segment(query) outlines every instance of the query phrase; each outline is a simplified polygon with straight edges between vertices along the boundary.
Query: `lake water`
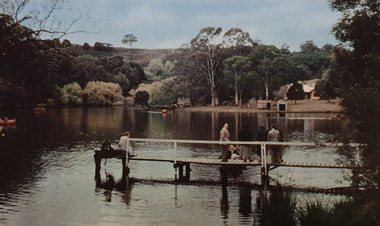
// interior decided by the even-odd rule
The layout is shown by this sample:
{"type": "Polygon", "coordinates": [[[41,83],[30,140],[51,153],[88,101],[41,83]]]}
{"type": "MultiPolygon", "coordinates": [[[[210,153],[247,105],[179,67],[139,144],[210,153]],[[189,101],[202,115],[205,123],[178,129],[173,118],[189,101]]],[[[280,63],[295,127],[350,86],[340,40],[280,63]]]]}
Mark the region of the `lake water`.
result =
{"type": "MultiPolygon", "coordinates": [[[[184,225],[255,225],[255,211],[261,180],[259,167],[250,167],[228,178],[228,185],[222,185],[218,166],[212,166],[192,164],[190,183],[174,183],[174,169],[172,163],[135,161],[130,161],[131,181],[125,190],[108,190],[96,186],[95,175],[94,150],[100,148],[104,139],[108,137],[115,146],[124,131],[130,131],[134,138],[180,139],[195,140],[218,140],[220,128],[228,122],[232,140],[236,140],[239,129],[246,123],[255,135],[259,124],[269,125],[276,124],[283,133],[286,142],[313,142],[324,143],[351,133],[347,122],[330,120],[331,114],[315,114],[297,113],[280,116],[276,113],[214,113],[177,111],[166,115],[153,111],[146,111],[124,107],[112,108],[80,108],[52,110],[45,112],[37,113],[30,111],[0,112],[0,117],[17,118],[17,125],[10,127],[0,127],[0,225],[56,225],[184,225]]],[[[272,183],[277,182],[287,186],[329,188],[350,185],[343,178],[349,170],[280,167],[271,171],[272,183]]],[[[311,147],[286,147],[283,155],[284,161],[333,163],[338,159],[344,159],[335,148],[311,147]]],[[[220,154],[220,147],[213,145],[178,145],[178,156],[218,158],[220,154]]],[[[174,156],[172,144],[155,143],[135,143],[135,152],[140,156],[174,156]]],[[[112,175],[118,181],[121,177],[121,161],[116,159],[108,159],[106,163],[102,160],[101,176],[104,181],[107,175],[112,175]]],[[[314,196],[314,194],[297,193],[297,199],[304,200],[314,196]]],[[[331,195],[330,200],[337,199],[331,195]]]]}

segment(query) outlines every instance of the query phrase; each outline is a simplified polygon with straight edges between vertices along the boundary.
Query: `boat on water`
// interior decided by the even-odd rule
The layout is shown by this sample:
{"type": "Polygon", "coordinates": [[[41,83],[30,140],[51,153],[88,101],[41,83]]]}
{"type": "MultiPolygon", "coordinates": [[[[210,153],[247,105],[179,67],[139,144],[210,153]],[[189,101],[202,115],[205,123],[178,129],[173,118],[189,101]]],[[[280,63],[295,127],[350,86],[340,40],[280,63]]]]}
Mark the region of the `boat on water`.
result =
{"type": "Polygon", "coordinates": [[[341,115],[337,115],[335,116],[331,116],[331,119],[334,120],[340,120],[338,121],[348,120],[348,117],[343,116],[341,115]]]}
{"type": "Polygon", "coordinates": [[[16,124],[16,119],[2,120],[0,118],[0,126],[7,126],[7,125],[11,126],[16,124]]]}
{"type": "Polygon", "coordinates": [[[46,109],[42,107],[37,107],[33,110],[36,112],[42,112],[46,111],[46,109]]]}

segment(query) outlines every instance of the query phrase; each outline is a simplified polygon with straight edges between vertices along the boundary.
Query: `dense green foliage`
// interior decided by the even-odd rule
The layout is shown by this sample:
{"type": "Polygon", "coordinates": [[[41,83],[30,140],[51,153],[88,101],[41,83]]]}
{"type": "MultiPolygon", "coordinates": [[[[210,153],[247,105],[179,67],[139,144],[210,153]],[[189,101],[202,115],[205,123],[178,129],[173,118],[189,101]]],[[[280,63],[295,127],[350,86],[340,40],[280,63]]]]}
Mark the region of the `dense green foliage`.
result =
{"type": "Polygon", "coordinates": [[[87,98],[87,102],[90,104],[111,105],[123,105],[124,103],[124,98],[122,94],[122,90],[120,86],[118,84],[112,83],[107,83],[99,81],[92,81],[87,84],[87,85],[84,90],[84,92],[87,98]]]}
{"type": "Polygon", "coordinates": [[[68,84],[75,82],[79,84],[83,90],[90,81],[97,81],[110,82],[118,84],[122,87],[123,93],[126,97],[132,88],[136,88],[146,78],[140,66],[134,63],[126,64],[121,57],[117,56],[109,57],[99,57],[99,58],[84,54],[81,47],[72,45],[67,39],[61,43],[59,39],[47,40],[39,39],[39,31],[35,31],[20,24],[23,20],[17,20],[6,14],[0,14],[0,86],[5,86],[0,92],[0,107],[29,106],[33,106],[41,102],[58,103],[79,103],[80,101],[73,101],[66,98],[61,99],[62,95],[57,95],[57,88],[61,88],[68,84]]]}
{"type": "Polygon", "coordinates": [[[287,93],[287,96],[288,100],[294,100],[296,104],[297,100],[303,100],[305,97],[305,93],[303,89],[303,85],[299,83],[293,83],[291,87],[289,89],[287,93]]]}
{"type": "Polygon", "coordinates": [[[146,106],[148,106],[149,97],[150,97],[148,92],[146,91],[138,91],[135,96],[135,104],[146,106]]]}
{"type": "MultiPolygon", "coordinates": [[[[333,51],[332,63],[328,72],[328,79],[342,98],[341,103],[345,110],[345,114],[349,116],[355,131],[353,138],[359,142],[368,144],[364,150],[363,163],[370,168],[357,170],[351,178],[353,184],[361,186],[363,191],[355,195],[351,202],[347,202],[340,206],[340,210],[350,213],[351,225],[359,225],[358,222],[362,225],[380,225],[380,195],[379,191],[380,179],[380,173],[377,167],[380,160],[380,145],[379,141],[380,133],[379,129],[380,123],[380,119],[379,115],[380,109],[380,37],[379,33],[380,17],[380,1],[330,0],[330,7],[342,14],[341,18],[337,24],[333,27],[333,31],[337,39],[343,43],[339,46],[334,48],[333,51]]],[[[348,149],[347,153],[352,155],[352,150],[348,149]]]]}
{"type": "Polygon", "coordinates": [[[78,83],[74,82],[66,85],[61,89],[59,89],[60,93],[60,99],[63,104],[83,104],[84,91],[83,90],[78,83]]]}
{"type": "Polygon", "coordinates": [[[378,32],[380,21],[380,1],[331,1],[331,7],[336,10],[340,11],[343,15],[340,21],[333,28],[336,38],[344,43],[347,47],[343,46],[334,50],[333,65],[330,72],[332,79],[336,83],[339,88],[339,94],[343,99],[342,104],[345,108],[346,114],[351,117],[355,118],[358,131],[366,134],[361,141],[367,143],[373,143],[379,135],[380,119],[378,116],[380,111],[380,66],[379,62],[380,54],[380,37],[378,32]]]}

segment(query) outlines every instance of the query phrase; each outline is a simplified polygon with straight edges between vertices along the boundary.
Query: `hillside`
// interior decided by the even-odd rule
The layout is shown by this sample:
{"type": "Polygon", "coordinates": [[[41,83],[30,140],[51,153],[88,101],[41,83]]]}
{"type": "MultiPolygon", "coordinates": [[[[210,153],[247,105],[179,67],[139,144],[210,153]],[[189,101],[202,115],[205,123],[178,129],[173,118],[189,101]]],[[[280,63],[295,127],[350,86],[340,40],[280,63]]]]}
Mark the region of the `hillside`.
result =
{"type": "Polygon", "coordinates": [[[149,63],[152,59],[161,58],[170,54],[173,52],[173,49],[137,49],[131,48],[133,49],[125,48],[116,48],[115,47],[113,51],[96,51],[91,48],[91,50],[83,50],[85,54],[86,53],[92,55],[96,57],[108,56],[109,57],[116,56],[120,56],[124,57],[124,60],[126,63],[133,62],[137,63],[141,65],[149,63]]]}

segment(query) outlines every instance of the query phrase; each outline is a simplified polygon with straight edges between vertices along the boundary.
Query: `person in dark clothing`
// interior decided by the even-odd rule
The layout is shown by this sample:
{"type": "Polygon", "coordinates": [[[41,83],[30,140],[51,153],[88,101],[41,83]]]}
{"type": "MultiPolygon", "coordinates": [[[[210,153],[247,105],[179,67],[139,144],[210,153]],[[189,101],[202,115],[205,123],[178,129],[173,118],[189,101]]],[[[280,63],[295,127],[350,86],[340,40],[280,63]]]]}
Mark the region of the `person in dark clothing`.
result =
{"type": "MultiPolygon", "coordinates": [[[[268,137],[268,131],[265,127],[265,126],[261,124],[260,126],[259,124],[259,128],[256,139],[258,141],[267,141],[268,137]]],[[[260,159],[259,161],[261,161],[261,145],[257,146],[256,154],[258,155],[260,159]]]]}
{"type": "MultiPolygon", "coordinates": [[[[239,132],[238,136],[238,140],[241,141],[252,141],[253,137],[251,130],[249,129],[247,125],[244,125],[242,130],[239,132]]],[[[253,161],[252,159],[252,155],[251,146],[247,145],[241,145],[240,150],[240,157],[245,161],[253,161]]]]}

